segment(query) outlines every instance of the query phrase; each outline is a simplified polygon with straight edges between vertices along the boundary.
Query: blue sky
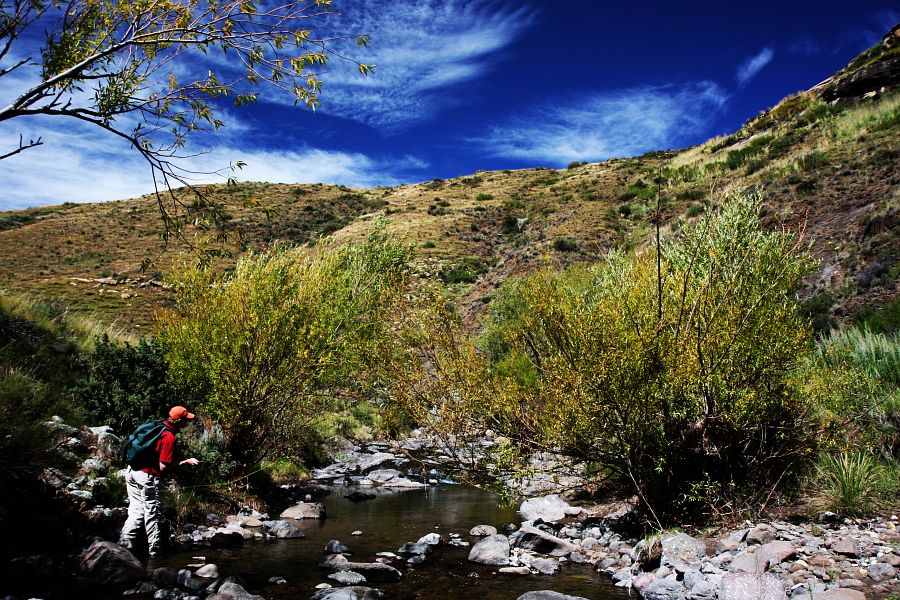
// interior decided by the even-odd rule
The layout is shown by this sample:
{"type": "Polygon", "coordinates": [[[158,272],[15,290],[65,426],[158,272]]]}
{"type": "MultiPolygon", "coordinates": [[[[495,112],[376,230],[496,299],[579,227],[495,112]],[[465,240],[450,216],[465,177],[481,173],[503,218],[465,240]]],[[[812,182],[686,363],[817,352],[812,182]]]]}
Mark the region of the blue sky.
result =
{"type": "MultiPolygon", "coordinates": [[[[745,120],[784,97],[818,83],[877,41],[900,17],[895,3],[863,0],[852,4],[800,1],[774,3],[541,1],[461,0],[335,0],[335,8],[342,13],[319,26],[336,31],[370,34],[374,43],[369,49],[352,51],[361,61],[378,65],[373,76],[362,79],[349,65],[333,62],[325,74],[321,108],[314,114],[275,94],[266,92],[254,107],[224,110],[225,129],[192,149],[205,152],[183,164],[195,170],[212,171],[239,160],[248,164],[237,176],[248,181],[337,183],[353,186],[389,185],[470,174],[476,171],[543,166],[560,168],[575,160],[594,161],[695,144],[738,128],[745,120]]],[[[15,119],[0,126],[2,148],[16,144],[19,136],[44,138],[44,145],[0,162],[0,210],[56,203],[114,200],[152,192],[152,179],[145,163],[108,134],[59,118],[15,119]]],[[[0,102],[5,104],[29,75],[0,78],[0,102]]]]}

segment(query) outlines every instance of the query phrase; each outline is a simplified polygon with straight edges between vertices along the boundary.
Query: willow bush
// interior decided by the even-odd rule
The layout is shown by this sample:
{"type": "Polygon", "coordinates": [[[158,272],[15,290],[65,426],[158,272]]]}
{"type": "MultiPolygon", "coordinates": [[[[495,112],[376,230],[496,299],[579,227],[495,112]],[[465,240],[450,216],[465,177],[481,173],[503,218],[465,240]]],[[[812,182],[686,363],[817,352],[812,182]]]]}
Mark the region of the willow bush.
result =
{"type": "Polygon", "coordinates": [[[405,288],[407,249],[388,240],[380,225],[362,243],[340,247],[321,245],[311,253],[297,247],[244,257],[229,274],[196,267],[183,267],[175,279],[178,310],[163,317],[162,338],[169,348],[168,358],[174,378],[197,398],[202,412],[221,426],[229,454],[243,464],[252,464],[276,451],[288,455],[303,443],[309,424],[327,414],[336,397],[360,397],[374,363],[384,350],[395,307],[405,288]]]}
{"type": "Polygon", "coordinates": [[[601,262],[560,272],[547,270],[506,284],[491,306],[478,354],[469,340],[454,341],[452,320],[432,310],[422,323],[420,337],[429,365],[404,380],[401,402],[413,414],[437,430],[457,434],[481,428],[496,430],[522,455],[530,449],[549,448],[601,467],[632,487],[657,519],[677,519],[697,511],[720,510],[737,502],[762,501],[777,484],[815,454],[817,429],[813,412],[790,388],[788,376],[811,347],[810,332],[797,307],[796,290],[812,264],[800,241],[787,233],[763,231],[759,222],[760,197],[734,194],[675,240],[633,256],[613,251],[601,262]]]}

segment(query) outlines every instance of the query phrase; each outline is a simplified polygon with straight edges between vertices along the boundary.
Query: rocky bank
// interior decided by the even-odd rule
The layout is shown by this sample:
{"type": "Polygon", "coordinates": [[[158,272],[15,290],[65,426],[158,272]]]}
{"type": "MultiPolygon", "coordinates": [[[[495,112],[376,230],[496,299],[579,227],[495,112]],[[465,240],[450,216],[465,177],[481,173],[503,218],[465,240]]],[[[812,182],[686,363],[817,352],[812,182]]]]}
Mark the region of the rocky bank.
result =
{"type": "MultiPolygon", "coordinates": [[[[520,524],[507,524],[500,532],[495,525],[474,523],[467,533],[427,534],[365,560],[351,556],[351,545],[333,539],[323,550],[323,583],[309,596],[316,600],[346,600],[390,597],[389,584],[402,578],[406,569],[428,560],[435,545],[469,546],[468,560],[496,568],[497,576],[542,577],[555,575],[568,562],[587,564],[611,577],[615,584],[649,600],[746,600],[761,598],[769,600],[872,600],[900,595],[900,535],[897,516],[847,520],[826,512],[816,520],[745,522],[738,528],[700,537],[673,530],[639,540],[627,535],[634,530],[634,512],[627,504],[612,513],[571,505],[558,494],[545,494],[554,487],[572,485],[552,457],[535,457],[536,475],[521,485],[533,495],[519,505],[520,524]],[[383,591],[369,586],[387,584],[383,591]]],[[[76,504],[86,519],[108,538],[93,537],[75,561],[77,589],[117,590],[129,596],[175,600],[208,598],[214,600],[263,598],[248,592],[238,574],[220,573],[217,565],[200,562],[179,569],[148,569],[132,553],[108,540],[109,532],[118,529],[126,514],[123,506],[102,506],[111,478],[122,477],[114,466],[120,441],[108,428],[74,428],[55,418],[46,427],[57,440],[61,459],[75,469],[46,469],[43,481],[76,504]]],[[[362,502],[380,494],[449,483],[440,468],[452,451],[438,442],[419,435],[396,443],[380,442],[345,448],[334,463],[313,473],[313,481],[300,486],[285,486],[301,500],[272,517],[247,508],[234,515],[208,515],[206,521],[172,533],[171,542],[194,548],[233,546],[268,538],[302,538],[297,520],[327,518],[323,504],[311,501],[317,493],[342,493],[350,500],[362,502]],[[428,467],[410,459],[410,454],[428,458],[428,467]]],[[[548,590],[525,594],[518,600],[557,600],[571,598],[548,590]]],[[[42,558],[25,556],[15,559],[20,566],[39,562],[42,558]]],[[[490,436],[478,443],[486,450],[494,443],[490,436]]],[[[552,576],[543,581],[552,588],[552,576]]]]}

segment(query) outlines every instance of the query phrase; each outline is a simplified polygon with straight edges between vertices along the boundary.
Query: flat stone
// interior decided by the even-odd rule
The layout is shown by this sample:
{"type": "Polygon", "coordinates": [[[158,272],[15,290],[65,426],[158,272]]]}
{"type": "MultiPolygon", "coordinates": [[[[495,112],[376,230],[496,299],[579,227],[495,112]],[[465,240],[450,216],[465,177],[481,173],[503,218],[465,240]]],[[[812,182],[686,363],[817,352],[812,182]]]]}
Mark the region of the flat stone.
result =
{"type": "Polygon", "coordinates": [[[518,566],[516,567],[502,567],[498,569],[498,573],[508,575],[513,575],[526,576],[532,574],[529,568],[525,566],[518,566]]]}
{"type": "Polygon", "coordinates": [[[280,514],[281,519],[288,519],[288,518],[301,520],[304,519],[320,519],[325,517],[325,506],[320,503],[314,503],[302,502],[287,509],[280,514]]]}
{"type": "Polygon", "coordinates": [[[392,566],[376,562],[368,563],[346,562],[339,568],[342,570],[347,570],[356,572],[364,576],[368,582],[379,583],[390,583],[399,581],[402,576],[401,572],[392,566]]]}
{"type": "Polygon", "coordinates": [[[854,540],[849,538],[842,538],[832,543],[830,547],[833,552],[850,557],[859,557],[858,543],[854,540]]]}
{"type": "Polygon", "coordinates": [[[734,558],[730,565],[730,571],[736,573],[764,573],[768,568],[770,563],[768,559],[759,553],[751,553],[747,552],[734,558]]]}
{"type": "Polygon", "coordinates": [[[490,565],[505,565],[509,564],[510,543],[506,536],[497,534],[486,537],[473,546],[468,556],[469,561],[490,565]]]}
{"type": "Polygon", "coordinates": [[[328,575],[327,578],[343,585],[350,586],[358,585],[367,582],[366,578],[361,574],[353,571],[340,571],[328,575]]]}
{"type": "Polygon", "coordinates": [[[749,573],[728,573],[723,577],[720,585],[719,596],[720,600],[785,600],[787,596],[778,577],[770,573],[755,574],[749,573]]]}

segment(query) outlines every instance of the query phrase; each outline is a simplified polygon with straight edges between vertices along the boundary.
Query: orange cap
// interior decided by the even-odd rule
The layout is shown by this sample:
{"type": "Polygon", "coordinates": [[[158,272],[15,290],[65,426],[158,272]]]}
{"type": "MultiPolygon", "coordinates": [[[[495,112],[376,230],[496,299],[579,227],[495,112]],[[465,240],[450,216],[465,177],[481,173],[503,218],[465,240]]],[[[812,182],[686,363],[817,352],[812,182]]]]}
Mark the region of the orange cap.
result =
{"type": "Polygon", "coordinates": [[[181,406],[175,406],[170,409],[169,414],[169,420],[174,421],[178,421],[182,419],[186,419],[190,420],[195,418],[194,414],[189,412],[185,407],[181,406]]]}

